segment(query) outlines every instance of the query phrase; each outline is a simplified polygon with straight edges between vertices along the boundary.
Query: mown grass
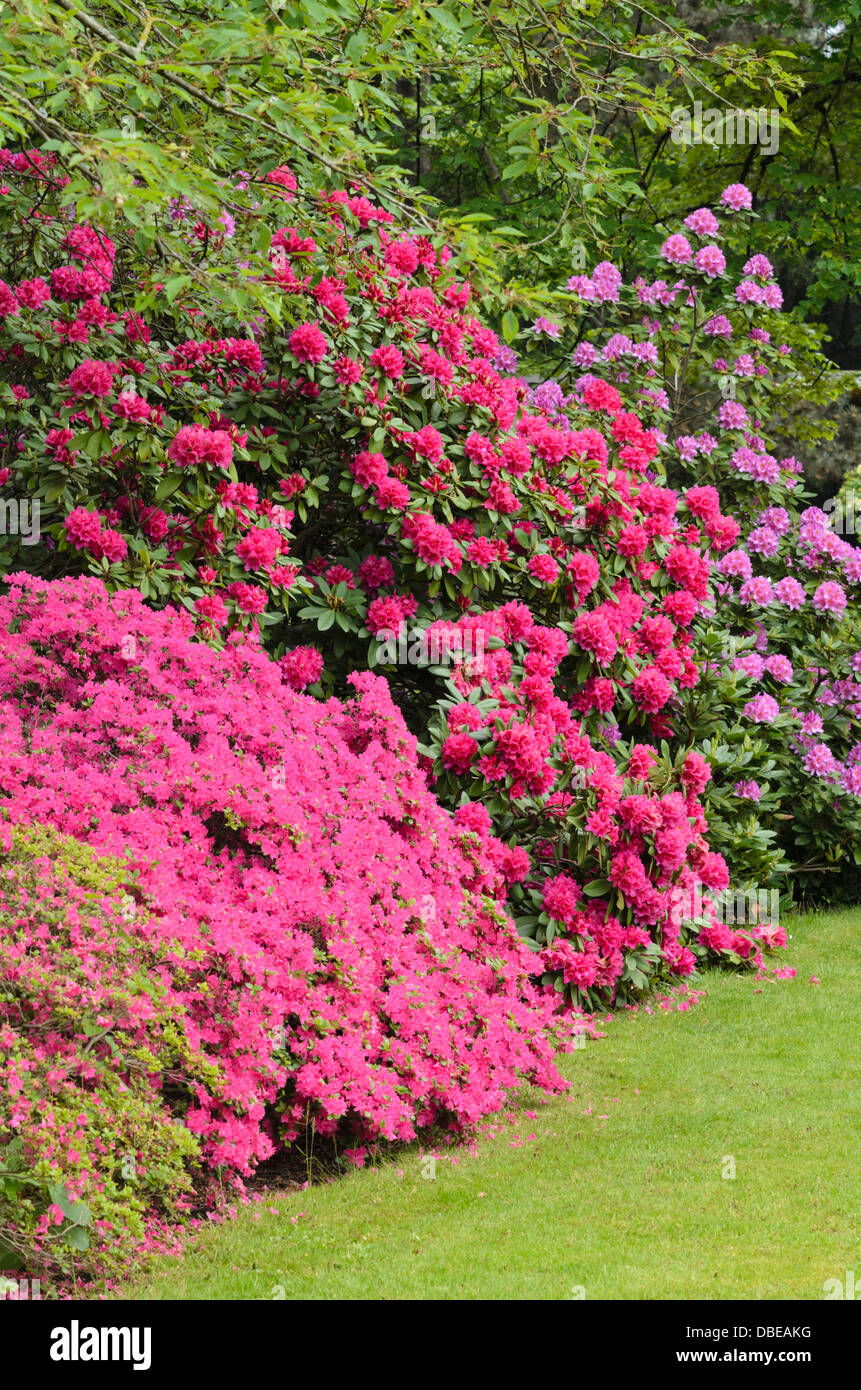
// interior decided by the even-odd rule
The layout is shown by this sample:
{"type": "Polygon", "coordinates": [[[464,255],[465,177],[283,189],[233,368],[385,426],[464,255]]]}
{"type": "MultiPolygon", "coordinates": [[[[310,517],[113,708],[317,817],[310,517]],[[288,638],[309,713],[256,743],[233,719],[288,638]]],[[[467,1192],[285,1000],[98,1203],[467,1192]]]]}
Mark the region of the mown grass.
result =
{"type": "Polygon", "coordinates": [[[793,918],[787,962],[798,969],[795,980],[756,983],[752,976],[708,975],[705,996],[691,1011],[620,1016],[607,1026],[607,1036],[561,1060],[572,1093],[545,1104],[529,1093],[477,1143],[475,1157],[463,1149],[437,1162],[435,1177],[424,1176],[419,1146],[310,1190],[279,1195],[225,1224],[203,1230],[182,1259],[165,1259],[124,1296],[139,1299],[530,1299],[823,1298],[823,1281],[861,1268],[857,1214],[861,1205],[861,1169],[857,1142],[861,1117],[861,914],[856,910],[793,918]]]}

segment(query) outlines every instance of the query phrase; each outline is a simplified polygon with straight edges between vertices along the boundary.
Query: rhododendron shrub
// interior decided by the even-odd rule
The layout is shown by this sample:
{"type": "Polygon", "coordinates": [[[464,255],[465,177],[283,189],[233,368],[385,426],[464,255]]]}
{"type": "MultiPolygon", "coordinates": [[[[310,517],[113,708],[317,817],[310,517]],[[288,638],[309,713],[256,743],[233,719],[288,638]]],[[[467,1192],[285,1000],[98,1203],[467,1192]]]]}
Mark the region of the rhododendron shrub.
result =
{"type": "Polygon", "coordinates": [[[615,267],[605,264],[569,282],[579,304],[580,339],[573,356],[572,397],[594,390],[596,380],[611,384],[659,435],[662,449],[655,466],[671,483],[682,486],[689,507],[703,520],[724,510],[734,518],[736,534],[718,560],[714,600],[702,606],[693,623],[694,649],[703,670],[699,687],[681,696],[675,735],[706,750],[715,772],[706,794],[710,842],[728,858],[737,884],[776,882],[790,872],[804,892],[824,896],[857,895],[861,820],[861,655],[861,554],[838,533],[842,512],[805,507],[801,464],[775,450],[770,432],[799,393],[803,375],[793,358],[811,349],[781,310],[782,296],[768,258],[753,252],[734,270],[717,246],[750,207],[734,185],[717,215],[700,208],[659,248],[656,279],[637,277],[629,288],[615,267]]]}
{"type": "MultiPolygon", "coordinates": [[[[345,694],[351,670],[381,670],[452,810],[465,798],[484,807],[515,852],[521,876],[509,874],[520,925],[542,945],[533,899],[572,836],[587,835],[582,920],[558,927],[598,950],[597,990],[566,979],[562,965],[548,968],[559,987],[590,1003],[639,988],[658,970],[688,973],[694,960],[667,917],[672,881],[697,872],[706,825],[691,787],[660,827],[613,817],[625,792],[655,799],[680,777],[671,750],[661,747],[683,692],[699,682],[690,624],[708,598],[711,564],[736,541],[737,526],[715,507],[705,514],[653,479],[661,443],[607,382],[594,381],[566,413],[535,399],[526,384],[505,372],[499,340],[471,311],[469,286],[446,277],[447,248],[395,226],[390,214],[346,193],[310,195],[273,207],[270,246],[247,262],[276,305],[272,317],[247,325],[210,323],[188,295],[169,300],[146,286],[150,322],[114,291],[112,249],[92,230],[47,223],[46,243],[77,267],[93,260],[108,282],[97,297],[45,301],[32,311],[17,297],[1,329],[18,391],[5,416],[16,486],[41,492],[45,544],[20,546],[14,562],[49,575],[80,567],[190,611],[199,635],[218,644],[238,629],[259,630],[291,690],[345,694]],[[483,708],[481,730],[440,729],[450,716],[444,668],[392,654],[391,645],[428,626],[452,637],[487,621],[488,650],[468,699],[483,708]],[[628,743],[655,746],[655,772],[626,790],[628,743]],[[577,739],[593,748],[605,786],[594,788],[577,739]],[[603,911],[629,938],[584,931],[603,911]],[[644,834],[673,829],[674,850],[659,854],[644,834]],[[645,882],[659,895],[644,910],[645,882]]],[[[17,177],[15,214],[25,218],[35,176],[17,177]]]]}
{"type": "MultiPolygon", "coordinates": [[[[552,1062],[553,998],[530,981],[533,958],[504,909],[505,880],[496,863],[501,847],[453,820],[429,792],[410,736],[380,677],[359,672],[351,700],[320,703],[295,691],[252,634],[236,633],[221,653],[194,639],[194,622],[188,613],[148,609],[136,590],[109,594],[95,578],[49,582],[15,575],[0,602],[0,667],[2,762],[0,812],[9,827],[46,823],[122,864],[157,960],[148,973],[158,995],[180,1014],[189,1045],[217,1068],[187,1085],[182,1113],[206,1163],[242,1175],[313,1121],[318,1133],[351,1141],[353,1154],[377,1139],[408,1139],[437,1119],[463,1126],[498,1108],[521,1077],[551,1089],[562,1084],[552,1062]]],[[[131,1009],[131,1043],[146,1037],[154,1012],[152,993],[143,986],[131,1009]]],[[[37,906],[20,940],[51,951],[37,906]]],[[[100,1034],[90,1045],[112,1067],[111,1038],[100,1034]]],[[[93,1019],[98,1022],[99,959],[92,958],[93,1019]]]]}
{"type": "Polygon", "coordinates": [[[454,816],[483,836],[492,828],[509,843],[498,859],[521,925],[536,941],[544,979],[575,1003],[584,999],[592,1006],[645,989],[658,976],[687,976],[706,954],[722,962],[762,964],[763,949],[786,944],[774,921],[749,922],[729,931],[715,916],[715,903],[729,886],[728,869],[721,855],[708,850],[701,796],[711,774],[709,764],[695,751],[681,752],[671,761],[668,746],[623,739],[617,725],[611,738],[590,738],[572,704],[554,694],[553,679],[565,644],[553,630],[531,624],[526,609],[515,604],[470,621],[498,642],[490,656],[497,664],[490,680],[458,671],[433,730],[433,747],[447,770],[438,783],[453,799],[460,787],[470,795],[454,816]],[[487,781],[494,794],[482,805],[487,781]],[[532,863],[523,845],[533,847],[532,863]]]}
{"type": "Polygon", "coordinates": [[[747,804],[774,818],[780,842],[806,895],[829,899],[856,899],[861,883],[861,614],[856,584],[861,580],[861,553],[833,531],[828,514],[815,507],[795,509],[764,507],[745,541],[730,554],[732,564],[719,588],[721,618],[732,622],[734,631],[752,634],[732,650],[730,663],[742,702],[735,734],[758,742],[758,754],[732,788],[736,804],[747,804]]]}

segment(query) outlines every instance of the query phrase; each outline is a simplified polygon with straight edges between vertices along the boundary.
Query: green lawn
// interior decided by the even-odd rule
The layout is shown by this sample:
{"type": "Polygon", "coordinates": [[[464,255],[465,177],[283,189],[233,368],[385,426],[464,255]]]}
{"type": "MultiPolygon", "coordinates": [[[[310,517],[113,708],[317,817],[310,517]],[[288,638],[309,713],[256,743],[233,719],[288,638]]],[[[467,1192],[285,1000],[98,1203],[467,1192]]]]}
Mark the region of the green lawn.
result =
{"type": "Polygon", "coordinates": [[[606,1028],[607,1036],[562,1059],[573,1092],[546,1104],[526,1094],[475,1148],[437,1162],[435,1177],[424,1177],[419,1147],[307,1191],[279,1195],[231,1222],[204,1230],[182,1259],[165,1259],[126,1297],[173,1299],[571,1299],[582,1289],[587,1299],[774,1298],[821,1299],[823,1282],[855,1269],[861,1284],[859,1122],[861,1118],[861,917],[857,910],[793,919],[787,962],[798,969],[795,980],[756,983],[751,976],[709,975],[706,997],[690,1011],[618,1017],[606,1028]]]}

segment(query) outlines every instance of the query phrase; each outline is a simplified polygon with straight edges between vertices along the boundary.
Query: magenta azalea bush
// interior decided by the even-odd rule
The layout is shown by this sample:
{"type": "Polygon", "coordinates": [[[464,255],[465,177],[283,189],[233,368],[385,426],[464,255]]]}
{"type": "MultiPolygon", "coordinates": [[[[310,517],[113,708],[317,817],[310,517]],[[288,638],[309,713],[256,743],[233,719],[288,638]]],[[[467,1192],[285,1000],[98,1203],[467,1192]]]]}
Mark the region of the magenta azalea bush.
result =
{"type": "MultiPolygon", "coordinates": [[[[351,700],[320,703],[293,691],[252,634],[237,633],[220,653],[193,638],[193,619],[179,611],[154,612],[135,591],[109,595],[98,579],[47,582],[17,575],[0,603],[1,828],[7,852],[44,824],[115,866],[110,891],[85,893],[59,881],[70,876],[43,855],[28,876],[7,868],[0,908],[0,1021],[6,1101],[0,1115],[0,1143],[16,1142],[19,1167],[79,1202],[120,1149],[146,1165],[123,1125],[101,1157],[89,1113],[129,1081],[139,1106],[149,1105],[158,1124],[143,1147],[151,1154],[161,1142],[184,1156],[172,1117],[180,1116],[201,1164],[234,1182],[312,1123],[318,1134],[335,1137],[356,1162],[377,1139],[409,1139],[435,1121],[463,1126],[498,1108],[522,1078],[550,1090],[562,1084],[553,1062],[555,995],[531,980],[533,958],[504,909],[503,847],[440,808],[416,762],[415,746],[380,677],[357,673],[351,700]],[[71,1113],[77,1096],[84,1115],[46,1127],[45,1116],[71,1113]]],[[[49,1242],[55,1204],[44,1199],[33,1231],[49,1242]]]]}
{"type": "Polygon", "coordinates": [[[63,833],[124,862],[155,934],[175,945],[178,995],[225,1076],[223,1093],[198,1094],[184,1117],[212,1161],[246,1174],[282,1134],[292,1137],[309,1105],[323,1134],[344,1126],[360,1138],[410,1138],[441,1111],[468,1122],[498,1105],[519,1074],[556,1085],[549,1045],[541,1039],[548,1011],[527,979],[532,959],[500,905],[505,882],[492,857],[498,848],[451,818],[428,792],[412,740],[379,677],[357,673],[351,701],[319,703],[293,691],[252,635],[238,634],[220,654],[193,639],[193,621],[183,613],[149,610],[135,591],[108,595],[98,580],[46,582],[18,576],[0,606],[4,818],[8,825],[52,824],[63,833]],[[283,1112],[271,1133],[263,1111],[286,1090],[283,1112]]]}

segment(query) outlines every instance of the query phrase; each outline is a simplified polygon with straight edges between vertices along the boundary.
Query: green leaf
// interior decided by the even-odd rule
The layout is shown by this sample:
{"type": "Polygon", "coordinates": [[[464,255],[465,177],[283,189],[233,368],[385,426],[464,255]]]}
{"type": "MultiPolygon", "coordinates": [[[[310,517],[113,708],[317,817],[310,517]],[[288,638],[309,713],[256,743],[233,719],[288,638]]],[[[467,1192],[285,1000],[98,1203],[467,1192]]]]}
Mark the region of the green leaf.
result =
{"type": "Polygon", "coordinates": [[[180,292],[192,283],[192,279],[190,275],[181,274],[170,277],[164,282],[163,291],[168,303],[172,304],[180,292]]]}
{"type": "Polygon", "coordinates": [[[608,880],[604,879],[595,879],[584,885],[583,891],[585,895],[589,897],[596,897],[607,893],[611,886],[608,880]]]}
{"type": "Polygon", "coordinates": [[[501,176],[502,180],[509,180],[517,177],[531,167],[533,163],[533,159],[519,159],[508,165],[503,171],[501,176]]]}
{"type": "Polygon", "coordinates": [[[168,473],[164,476],[156,489],[155,498],[158,501],[162,501],[169,497],[178,490],[185,478],[184,473],[173,471],[168,473]]]}

